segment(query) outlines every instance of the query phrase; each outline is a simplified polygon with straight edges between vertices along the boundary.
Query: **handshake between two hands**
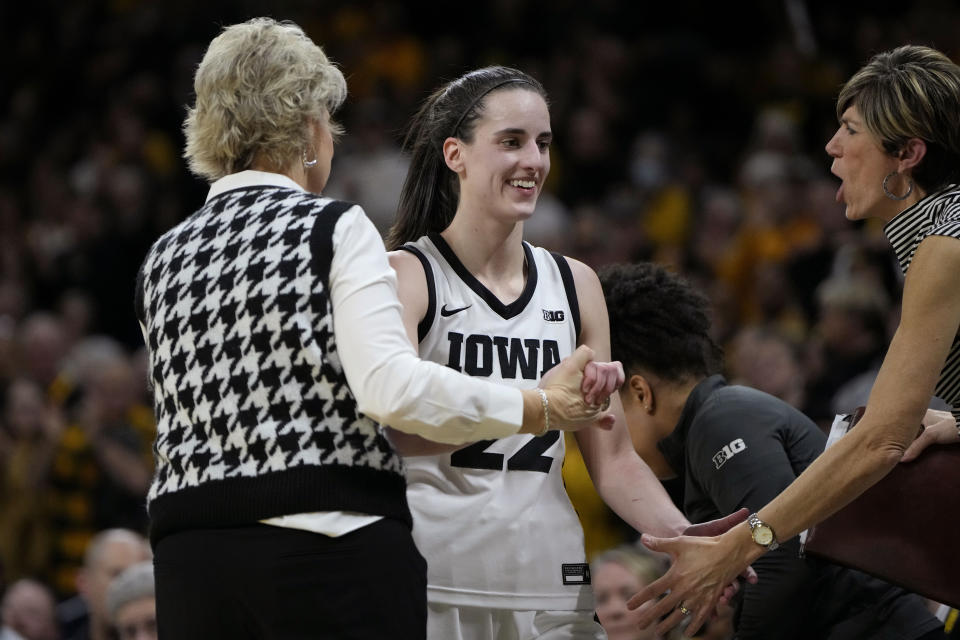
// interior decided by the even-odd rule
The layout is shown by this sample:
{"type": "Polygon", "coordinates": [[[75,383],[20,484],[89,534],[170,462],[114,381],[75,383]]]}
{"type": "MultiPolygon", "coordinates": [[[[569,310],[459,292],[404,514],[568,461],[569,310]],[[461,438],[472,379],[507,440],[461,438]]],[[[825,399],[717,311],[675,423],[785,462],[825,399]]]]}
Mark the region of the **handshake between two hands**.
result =
{"type": "Polygon", "coordinates": [[[581,345],[576,351],[553,368],[541,378],[539,387],[547,393],[549,408],[549,419],[552,427],[563,430],[576,430],[593,425],[606,429],[612,428],[617,418],[609,409],[611,396],[618,391],[624,382],[625,376],[622,366],[619,362],[601,362],[594,360],[595,354],[588,346],[581,345]]]}

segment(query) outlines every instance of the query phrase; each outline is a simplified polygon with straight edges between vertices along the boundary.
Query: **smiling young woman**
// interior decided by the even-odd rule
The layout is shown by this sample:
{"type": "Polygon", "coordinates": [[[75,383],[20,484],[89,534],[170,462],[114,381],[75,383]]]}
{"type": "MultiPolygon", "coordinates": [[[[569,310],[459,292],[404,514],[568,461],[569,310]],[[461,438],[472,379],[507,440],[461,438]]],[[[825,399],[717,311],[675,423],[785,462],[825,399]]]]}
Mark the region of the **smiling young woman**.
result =
{"type": "MultiPolygon", "coordinates": [[[[585,343],[602,359],[610,352],[607,313],[597,276],[589,266],[523,241],[523,222],[531,217],[550,169],[551,126],[545,91],[537,80],[515,69],[492,67],[471,72],[436,90],[415,116],[405,145],[412,153],[410,169],[388,245],[397,274],[406,330],[421,356],[460,371],[524,388],[533,386],[561,358],[585,343]]],[[[501,636],[539,638],[547,628],[565,638],[603,638],[603,630],[596,624],[581,527],[565,491],[561,474],[565,440],[553,434],[479,441],[464,447],[441,446],[407,434],[393,433],[392,442],[408,458],[408,497],[415,520],[414,536],[428,563],[428,638],[483,640],[501,636]]],[[[591,429],[577,433],[577,441],[599,494],[624,519],[639,530],[677,534],[688,524],[632,448],[616,395],[610,408],[618,417],[612,430],[591,429]]]]}

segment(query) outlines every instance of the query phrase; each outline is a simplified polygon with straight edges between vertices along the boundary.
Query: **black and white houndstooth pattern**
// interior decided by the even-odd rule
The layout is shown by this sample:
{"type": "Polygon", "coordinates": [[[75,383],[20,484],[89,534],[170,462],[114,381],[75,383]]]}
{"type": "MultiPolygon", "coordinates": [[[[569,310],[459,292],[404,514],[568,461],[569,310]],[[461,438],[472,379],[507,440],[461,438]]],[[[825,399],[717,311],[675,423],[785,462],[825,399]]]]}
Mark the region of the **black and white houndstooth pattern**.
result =
{"type": "Polygon", "coordinates": [[[141,270],[139,311],[148,342],[158,430],[155,452],[158,466],[148,499],[219,480],[260,475],[310,465],[360,466],[402,474],[402,463],[373,421],[359,413],[339,362],[326,281],[332,252],[317,256],[316,246],[331,245],[333,224],[314,226],[331,200],[287,188],[261,187],[234,190],[217,196],[185,222],[168,232],[152,247],[141,270]]]}

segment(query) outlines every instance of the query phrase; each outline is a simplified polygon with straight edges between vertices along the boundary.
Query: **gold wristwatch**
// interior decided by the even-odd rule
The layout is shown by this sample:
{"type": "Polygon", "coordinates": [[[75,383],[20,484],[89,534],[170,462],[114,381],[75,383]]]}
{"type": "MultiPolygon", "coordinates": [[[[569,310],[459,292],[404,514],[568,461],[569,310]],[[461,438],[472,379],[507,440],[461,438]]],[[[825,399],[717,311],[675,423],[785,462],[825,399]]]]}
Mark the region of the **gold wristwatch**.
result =
{"type": "Polygon", "coordinates": [[[775,550],[779,545],[774,532],[771,526],[759,519],[758,514],[754,513],[748,517],[747,522],[750,528],[752,539],[758,544],[764,547],[768,550],[775,550]]]}

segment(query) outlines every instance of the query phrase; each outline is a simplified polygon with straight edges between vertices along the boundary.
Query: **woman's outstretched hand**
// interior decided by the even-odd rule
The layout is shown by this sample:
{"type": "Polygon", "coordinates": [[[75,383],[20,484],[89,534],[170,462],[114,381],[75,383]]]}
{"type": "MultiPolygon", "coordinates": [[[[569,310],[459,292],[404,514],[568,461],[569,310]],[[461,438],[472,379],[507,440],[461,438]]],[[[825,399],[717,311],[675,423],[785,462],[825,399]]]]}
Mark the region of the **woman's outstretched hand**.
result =
{"type": "MultiPolygon", "coordinates": [[[[692,536],[717,536],[724,533],[734,526],[746,520],[749,515],[749,509],[743,508],[724,517],[709,521],[690,525],[683,531],[683,535],[692,536]]],[[[720,604],[728,606],[740,588],[738,581],[732,581],[724,590],[720,598],[720,604]]],[[[753,585],[758,581],[758,577],[753,567],[749,566],[738,576],[753,585]]]]}
{"type": "Polygon", "coordinates": [[[665,575],[648,585],[629,600],[627,605],[630,610],[639,608],[644,602],[653,601],[653,605],[645,609],[635,620],[641,629],[660,619],[655,631],[662,635],[679,624],[688,616],[691,620],[684,633],[691,637],[708,621],[718,602],[738,575],[746,569],[752,559],[737,552],[736,531],[731,532],[717,537],[680,536],[673,538],[658,538],[644,534],[641,538],[642,544],[653,551],[667,553],[672,558],[672,565],[665,575]]]}

